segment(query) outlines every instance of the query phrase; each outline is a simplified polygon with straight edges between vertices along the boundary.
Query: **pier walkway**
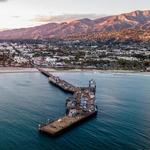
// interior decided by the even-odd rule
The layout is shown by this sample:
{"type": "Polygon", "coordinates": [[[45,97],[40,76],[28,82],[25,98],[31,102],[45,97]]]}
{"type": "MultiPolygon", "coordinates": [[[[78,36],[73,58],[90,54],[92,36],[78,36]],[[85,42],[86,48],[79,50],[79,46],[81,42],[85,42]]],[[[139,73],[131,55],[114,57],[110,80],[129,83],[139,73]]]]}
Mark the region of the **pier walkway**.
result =
{"type": "Polygon", "coordinates": [[[60,78],[49,73],[49,72],[42,69],[38,69],[40,72],[49,78],[49,82],[53,84],[61,89],[66,92],[72,93],[73,94],[72,96],[67,98],[66,103],[66,112],[65,116],[53,121],[48,121],[47,123],[39,125],[39,131],[46,133],[50,135],[57,135],[61,133],[71,127],[97,114],[97,107],[95,103],[95,102],[96,82],[93,80],[89,81],[89,86],[87,87],[77,87],[71,84],[64,80],[60,79],[60,78]]]}

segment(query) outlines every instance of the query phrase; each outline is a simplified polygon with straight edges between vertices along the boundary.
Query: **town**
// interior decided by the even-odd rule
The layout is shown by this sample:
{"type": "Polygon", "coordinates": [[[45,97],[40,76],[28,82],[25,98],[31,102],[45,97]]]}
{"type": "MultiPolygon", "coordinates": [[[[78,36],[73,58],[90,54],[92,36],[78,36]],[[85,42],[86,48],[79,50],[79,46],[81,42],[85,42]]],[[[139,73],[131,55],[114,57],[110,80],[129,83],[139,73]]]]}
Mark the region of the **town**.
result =
{"type": "Polygon", "coordinates": [[[51,40],[25,40],[17,41],[19,40],[13,41],[0,41],[0,66],[7,67],[27,67],[25,68],[32,67],[49,67],[57,69],[90,69],[111,70],[129,70],[150,71],[150,46],[149,42],[142,42],[129,40],[125,41],[109,40],[89,40],[91,41],[85,40],[61,40],[53,39],[51,40]]]}

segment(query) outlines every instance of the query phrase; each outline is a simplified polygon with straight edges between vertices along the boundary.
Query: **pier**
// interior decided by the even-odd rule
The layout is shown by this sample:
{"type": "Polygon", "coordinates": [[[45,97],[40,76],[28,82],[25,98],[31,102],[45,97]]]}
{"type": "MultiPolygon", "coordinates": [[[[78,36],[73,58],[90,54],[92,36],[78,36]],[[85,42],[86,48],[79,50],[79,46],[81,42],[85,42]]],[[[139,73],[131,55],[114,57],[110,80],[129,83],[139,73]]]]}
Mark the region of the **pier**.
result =
{"type": "Polygon", "coordinates": [[[95,102],[96,83],[94,80],[90,80],[89,82],[89,86],[87,87],[77,87],[64,80],[63,80],[58,77],[53,75],[47,71],[46,71],[42,69],[38,69],[41,73],[47,77],[48,77],[50,83],[51,83],[56,86],[62,90],[66,92],[72,93],[72,96],[68,97],[66,100],[66,112],[64,116],[53,121],[49,121],[48,119],[48,122],[44,124],[39,124],[39,128],[38,126],[39,131],[53,136],[58,135],[62,133],[68,129],[90,118],[96,115],[97,113],[97,106],[95,102]]]}

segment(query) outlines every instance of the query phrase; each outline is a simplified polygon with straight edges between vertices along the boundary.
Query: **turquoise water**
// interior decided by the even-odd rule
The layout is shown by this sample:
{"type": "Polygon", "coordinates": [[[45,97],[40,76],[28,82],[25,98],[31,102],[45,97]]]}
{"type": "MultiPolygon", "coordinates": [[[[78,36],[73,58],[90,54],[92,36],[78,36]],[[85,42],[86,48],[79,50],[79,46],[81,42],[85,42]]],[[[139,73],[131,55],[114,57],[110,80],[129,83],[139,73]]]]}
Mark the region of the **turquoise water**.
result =
{"type": "Polygon", "coordinates": [[[48,119],[54,119],[65,114],[65,100],[68,94],[64,93],[55,87],[48,83],[47,78],[39,73],[13,73],[11,74],[0,74],[0,150],[8,150],[12,149],[23,150],[74,150],[78,149],[85,150],[112,150],[129,149],[134,150],[149,149],[150,147],[150,76],[137,74],[123,74],[101,73],[56,73],[62,78],[76,85],[86,86],[91,78],[95,79],[97,83],[97,91],[96,95],[97,99],[97,103],[99,110],[97,117],[88,121],[57,138],[52,138],[48,136],[38,133],[37,127],[39,123],[44,122],[48,119]]]}

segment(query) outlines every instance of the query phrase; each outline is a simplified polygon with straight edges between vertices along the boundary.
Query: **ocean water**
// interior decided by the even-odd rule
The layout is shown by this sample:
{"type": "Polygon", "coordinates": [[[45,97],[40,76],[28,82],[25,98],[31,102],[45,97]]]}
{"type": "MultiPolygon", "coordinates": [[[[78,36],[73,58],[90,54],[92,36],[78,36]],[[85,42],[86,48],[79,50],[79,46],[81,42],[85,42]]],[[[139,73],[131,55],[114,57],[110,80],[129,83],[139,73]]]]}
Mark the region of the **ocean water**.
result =
{"type": "Polygon", "coordinates": [[[60,77],[76,85],[86,86],[91,78],[95,79],[97,83],[96,99],[99,111],[97,116],[75,128],[56,138],[53,138],[39,133],[37,129],[39,123],[44,122],[48,119],[55,119],[65,113],[65,103],[66,97],[70,95],[65,93],[59,89],[48,83],[48,79],[40,73],[12,73],[0,74],[0,150],[78,150],[119,150],[123,149],[128,150],[146,150],[150,149],[150,75],[134,74],[129,74],[97,73],[81,73],[57,73],[60,77]]]}

